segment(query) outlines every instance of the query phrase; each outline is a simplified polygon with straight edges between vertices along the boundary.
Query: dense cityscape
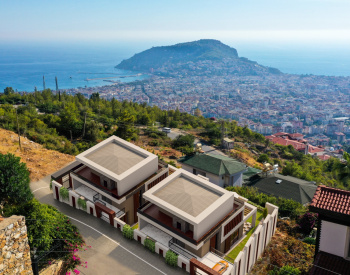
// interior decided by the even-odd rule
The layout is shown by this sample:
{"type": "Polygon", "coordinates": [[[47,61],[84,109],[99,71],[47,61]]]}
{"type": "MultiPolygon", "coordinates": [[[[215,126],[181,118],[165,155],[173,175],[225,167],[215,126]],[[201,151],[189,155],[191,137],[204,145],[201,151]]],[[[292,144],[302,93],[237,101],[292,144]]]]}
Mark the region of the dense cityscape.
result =
{"type": "Polygon", "coordinates": [[[267,73],[258,76],[229,74],[221,73],[225,70],[218,70],[220,74],[214,74],[209,70],[204,73],[198,74],[199,69],[203,73],[202,67],[218,69],[218,62],[205,61],[189,64],[192,71],[185,69],[176,72],[167,76],[161,76],[165,69],[160,69],[147,80],[139,83],[117,84],[109,86],[73,89],[66,90],[70,93],[82,93],[87,96],[98,91],[102,97],[109,99],[114,98],[120,101],[124,100],[141,103],[145,102],[153,106],[157,106],[165,110],[173,110],[178,109],[182,112],[193,113],[198,108],[203,116],[236,120],[242,126],[247,126],[252,130],[265,135],[271,135],[279,132],[298,133],[307,136],[310,144],[324,146],[348,143],[347,137],[350,133],[350,127],[347,121],[347,115],[350,110],[350,77],[341,77],[306,75],[276,74],[267,73]]]}

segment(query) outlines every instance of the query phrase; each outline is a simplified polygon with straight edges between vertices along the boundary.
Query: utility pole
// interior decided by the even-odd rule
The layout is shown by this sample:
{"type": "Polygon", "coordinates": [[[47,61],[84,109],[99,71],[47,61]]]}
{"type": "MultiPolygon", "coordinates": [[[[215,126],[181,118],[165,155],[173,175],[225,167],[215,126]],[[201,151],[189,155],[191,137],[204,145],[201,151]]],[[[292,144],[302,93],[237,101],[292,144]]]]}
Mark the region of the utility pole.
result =
{"type": "Polygon", "coordinates": [[[46,87],[45,80],[45,76],[43,74],[43,88],[45,91],[46,87]]]}
{"type": "Polygon", "coordinates": [[[84,139],[85,133],[86,121],[87,113],[85,112],[84,124],[83,129],[83,136],[82,136],[84,139]]]}
{"type": "Polygon", "coordinates": [[[22,151],[21,144],[20,134],[19,125],[18,119],[17,108],[16,110],[16,117],[17,125],[18,135],[19,143],[20,151],[22,151]]]}

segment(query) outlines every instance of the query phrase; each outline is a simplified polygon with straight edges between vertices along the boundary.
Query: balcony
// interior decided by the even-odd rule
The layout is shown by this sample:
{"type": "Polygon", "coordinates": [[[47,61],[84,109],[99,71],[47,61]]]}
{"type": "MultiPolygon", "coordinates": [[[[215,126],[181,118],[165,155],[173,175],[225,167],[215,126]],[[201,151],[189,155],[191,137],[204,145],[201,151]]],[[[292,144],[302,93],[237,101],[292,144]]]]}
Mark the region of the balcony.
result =
{"type": "Polygon", "coordinates": [[[138,209],[138,213],[155,222],[173,233],[177,234],[180,237],[194,244],[197,244],[196,240],[193,239],[193,231],[189,230],[186,232],[184,232],[174,227],[173,226],[173,218],[163,213],[159,207],[153,204],[148,203],[142,206],[138,209]]]}
{"type": "Polygon", "coordinates": [[[94,187],[106,193],[114,198],[119,199],[118,193],[116,188],[115,188],[111,190],[105,187],[100,184],[100,177],[94,173],[92,169],[86,166],[85,167],[79,170],[73,171],[71,173],[79,178],[83,180],[94,187]]]}

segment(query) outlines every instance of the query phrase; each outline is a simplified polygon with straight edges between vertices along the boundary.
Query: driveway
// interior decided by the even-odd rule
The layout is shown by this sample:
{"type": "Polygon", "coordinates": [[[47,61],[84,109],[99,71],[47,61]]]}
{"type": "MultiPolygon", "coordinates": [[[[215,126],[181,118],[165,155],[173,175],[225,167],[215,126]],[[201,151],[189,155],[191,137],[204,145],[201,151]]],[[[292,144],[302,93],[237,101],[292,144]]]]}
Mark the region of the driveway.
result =
{"type": "Polygon", "coordinates": [[[72,223],[76,225],[79,229],[86,242],[86,246],[92,246],[85,251],[79,252],[83,262],[87,261],[87,268],[79,266],[78,269],[83,274],[99,274],[103,275],[116,274],[188,274],[179,268],[173,268],[167,265],[162,257],[147,250],[136,241],[130,241],[124,238],[121,232],[104,221],[86,213],[80,210],[75,209],[65,204],[53,199],[52,193],[49,187],[50,175],[37,182],[31,183],[31,188],[35,196],[40,202],[52,205],[60,211],[70,217],[72,223]]]}

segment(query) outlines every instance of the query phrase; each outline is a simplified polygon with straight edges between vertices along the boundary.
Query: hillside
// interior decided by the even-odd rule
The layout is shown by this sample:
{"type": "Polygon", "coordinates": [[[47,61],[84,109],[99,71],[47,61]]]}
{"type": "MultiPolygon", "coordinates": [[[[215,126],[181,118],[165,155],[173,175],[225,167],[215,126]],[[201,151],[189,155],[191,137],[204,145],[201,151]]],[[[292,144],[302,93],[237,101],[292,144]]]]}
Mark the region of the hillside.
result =
{"type": "MultiPolygon", "coordinates": [[[[239,58],[237,50],[216,40],[208,39],[204,39],[196,41],[183,43],[170,46],[153,47],[135,55],[127,60],[123,60],[116,68],[134,71],[162,73],[166,70],[167,73],[174,72],[176,75],[179,70],[187,70],[191,73],[199,73],[215,67],[219,74],[224,73],[239,73],[243,75],[255,75],[265,73],[281,73],[276,69],[270,68],[262,66],[253,61],[251,61],[246,58],[239,58]]],[[[216,72],[210,71],[211,75],[216,72]]]]}
{"type": "Polygon", "coordinates": [[[30,177],[31,181],[36,181],[58,170],[74,160],[74,156],[69,155],[60,153],[56,151],[46,149],[41,145],[30,140],[24,137],[21,137],[22,153],[19,149],[18,138],[17,134],[11,131],[5,130],[0,128],[0,153],[2,154],[11,153],[21,158],[21,162],[25,162],[30,172],[30,177]]]}

